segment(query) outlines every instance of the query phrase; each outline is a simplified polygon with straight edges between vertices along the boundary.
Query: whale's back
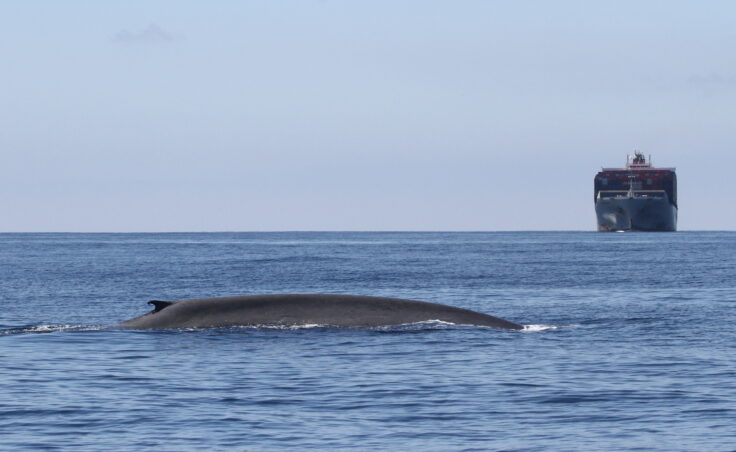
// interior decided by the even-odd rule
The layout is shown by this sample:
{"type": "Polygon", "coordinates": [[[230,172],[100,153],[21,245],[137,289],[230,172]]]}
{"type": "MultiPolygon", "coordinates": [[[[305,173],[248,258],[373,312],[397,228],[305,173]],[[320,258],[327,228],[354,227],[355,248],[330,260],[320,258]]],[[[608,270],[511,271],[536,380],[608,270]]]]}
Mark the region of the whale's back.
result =
{"type": "Polygon", "coordinates": [[[200,299],[192,299],[170,302],[156,300],[149,302],[155,306],[155,311],[119,324],[122,328],[145,329],[201,328],[214,327],[284,325],[320,325],[342,327],[366,327],[387,326],[437,320],[464,325],[474,325],[510,329],[522,329],[522,326],[493,316],[465,309],[434,303],[412,300],[354,295],[320,294],[274,294],[200,299]]]}

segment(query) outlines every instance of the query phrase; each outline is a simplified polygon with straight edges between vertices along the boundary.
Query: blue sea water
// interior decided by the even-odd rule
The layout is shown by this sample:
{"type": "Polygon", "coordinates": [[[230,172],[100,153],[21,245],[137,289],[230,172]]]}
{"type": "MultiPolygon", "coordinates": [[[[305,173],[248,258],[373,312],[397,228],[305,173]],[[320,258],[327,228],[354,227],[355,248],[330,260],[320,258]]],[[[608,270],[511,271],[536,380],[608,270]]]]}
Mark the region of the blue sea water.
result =
{"type": "Polygon", "coordinates": [[[91,234],[0,234],[0,449],[93,450],[350,450],[734,450],[736,446],[736,232],[623,233],[561,232],[458,233],[293,233],[91,234]],[[528,325],[524,332],[434,323],[370,329],[302,328],[247,328],[163,331],[123,331],[103,327],[147,312],[149,299],[179,299],[261,293],[348,293],[427,300],[473,309],[528,325]]]}

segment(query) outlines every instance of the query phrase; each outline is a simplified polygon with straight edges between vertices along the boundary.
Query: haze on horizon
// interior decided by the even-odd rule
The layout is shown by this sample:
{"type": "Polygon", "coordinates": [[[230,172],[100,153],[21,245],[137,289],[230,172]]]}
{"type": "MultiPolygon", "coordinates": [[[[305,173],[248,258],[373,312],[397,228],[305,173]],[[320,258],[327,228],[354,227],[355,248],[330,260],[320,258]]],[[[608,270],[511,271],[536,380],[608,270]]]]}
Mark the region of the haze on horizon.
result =
{"type": "Polygon", "coordinates": [[[94,2],[4,1],[0,7],[0,232],[52,231],[455,230],[596,230],[591,181],[601,166],[620,166],[635,148],[653,156],[654,165],[678,167],[680,230],[736,230],[735,196],[736,60],[735,4],[731,2],[435,1],[223,1],[219,2],[163,1],[94,2]]]}

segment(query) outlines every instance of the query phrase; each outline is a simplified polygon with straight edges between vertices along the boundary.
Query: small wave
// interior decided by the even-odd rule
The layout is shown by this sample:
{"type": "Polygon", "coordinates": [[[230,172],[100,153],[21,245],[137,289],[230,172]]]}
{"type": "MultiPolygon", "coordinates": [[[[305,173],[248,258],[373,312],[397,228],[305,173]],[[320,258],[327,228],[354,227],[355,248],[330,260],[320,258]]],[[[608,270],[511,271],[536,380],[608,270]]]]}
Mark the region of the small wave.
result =
{"type": "Polygon", "coordinates": [[[24,334],[38,334],[59,332],[68,331],[97,331],[105,328],[101,326],[62,325],[38,325],[36,326],[30,326],[0,330],[0,336],[24,334]]]}

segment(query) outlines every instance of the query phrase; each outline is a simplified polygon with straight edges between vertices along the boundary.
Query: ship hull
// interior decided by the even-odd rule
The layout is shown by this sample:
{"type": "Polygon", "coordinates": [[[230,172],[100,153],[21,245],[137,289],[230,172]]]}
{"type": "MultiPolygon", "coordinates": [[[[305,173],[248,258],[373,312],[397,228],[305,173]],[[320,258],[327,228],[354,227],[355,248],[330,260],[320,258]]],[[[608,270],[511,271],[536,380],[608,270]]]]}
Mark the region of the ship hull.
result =
{"type": "Polygon", "coordinates": [[[677,221],[677,208],[665,198],[648,198],[622,197],[616,198],[598,199],[595,206],[599,231],[676,231],[677,221]]]}

